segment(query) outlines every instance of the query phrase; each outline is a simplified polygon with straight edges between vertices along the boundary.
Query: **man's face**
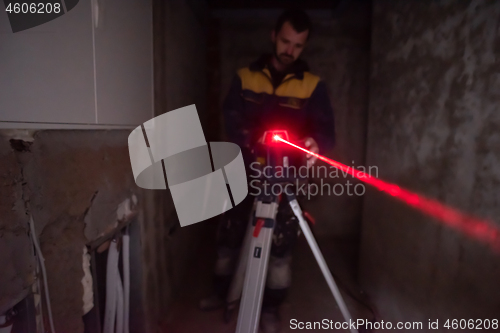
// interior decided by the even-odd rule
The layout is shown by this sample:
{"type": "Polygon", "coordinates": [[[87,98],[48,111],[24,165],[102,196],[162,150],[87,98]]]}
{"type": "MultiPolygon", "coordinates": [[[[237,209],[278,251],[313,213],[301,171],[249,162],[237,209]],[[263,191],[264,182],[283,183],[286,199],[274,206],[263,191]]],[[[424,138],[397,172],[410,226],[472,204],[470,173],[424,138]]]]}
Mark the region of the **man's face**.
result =
{"type": "Polygon", "coordinates": [[[282,64],[287,66],[293,63],[300,55],[304,48],[309,33],[309,29],[299,33],[295,31],[292,25],[288,21],[284,23],[279,32],[272,31],[272,41],[275,47],[275,55],[278,61],[282,64]]]}

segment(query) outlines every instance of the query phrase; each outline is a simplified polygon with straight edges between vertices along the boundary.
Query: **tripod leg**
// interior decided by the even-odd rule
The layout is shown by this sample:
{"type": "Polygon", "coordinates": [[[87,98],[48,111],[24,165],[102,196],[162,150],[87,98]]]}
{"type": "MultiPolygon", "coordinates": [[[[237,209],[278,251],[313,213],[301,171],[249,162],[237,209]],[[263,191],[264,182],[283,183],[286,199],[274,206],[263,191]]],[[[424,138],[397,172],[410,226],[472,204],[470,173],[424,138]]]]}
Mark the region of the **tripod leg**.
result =
{"type": "Polygon", "coordinates": [[[240,306],[236,333],[257,333],[264,290],[266,279],[268,263],[273,232],[273,228],[262,228],[258,237],[252,237],[250,250],[247,254],[247,267],[245,277],[242,297],[240,306]]]}
{"type": "Polygon", "coordinates": [[[236,333],[257,333],[258,329],[264,290],[267,274],[267,270],[278,204],[278,198],[274,197],[270,202],[265,203],[259,200],[256,205],[255,222],[255,227],[252,234],[249,250],[247,254],[247,265],[244,282],[242,297],[239,312],[236,333]]]}
{"type": "Polygon", "coordinates": [[[254,201],[252,212],[251,212],[244,240],[240,253],[238,263],[230,286],[226,300],[226,307],[224,315],[224,319],[227,323],[230,321],[233,310],[235,309],[240,298],[242,293],[248,254],[250,250],[253,228],[252,222],[255,210],[256,201],[254,201]]]}
{"type": "MultiPolygon", "coordinates": [[[[298,219],[302,231],[314,255],[330,289],[340,309],[345,321],[349,323],[353,320],[339,290],[327,265],[325,260],[313,235],[304,217],[301,209],[297,201],[293,196],[289,200],[290,205],[294,213],[298,219]]],[[[356,329],[350,328],[351,333],[359,333],[356,329]]]]}

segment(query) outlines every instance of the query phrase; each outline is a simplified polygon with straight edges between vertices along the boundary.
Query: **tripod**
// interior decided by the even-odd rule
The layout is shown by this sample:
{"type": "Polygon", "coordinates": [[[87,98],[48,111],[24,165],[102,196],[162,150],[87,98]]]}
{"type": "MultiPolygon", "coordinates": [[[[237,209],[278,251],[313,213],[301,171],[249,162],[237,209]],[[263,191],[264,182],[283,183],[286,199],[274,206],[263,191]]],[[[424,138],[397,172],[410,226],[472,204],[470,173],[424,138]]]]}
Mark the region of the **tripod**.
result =
{"type": "MultiPolygon", "coordinates": [[[[276,218],[280,197],[272,194],[261,194],[255,200],[241,251],[239,260],[226,301],[225,320],[229,321],[232,313],[236,307],[239,299],[241,297],[236,333],[257,333],[259,322],[267,271],[273,232],[276,222],[276,218]]],[[[294,194],[287,193],[283,195],[288,201],[293,212],[296,217],[310,247],[346,322],[351,322],[351,316],[312,233],[294,194]]],[[[357,333],[356,329],[350,328],[351,333],[357,333]]]]}

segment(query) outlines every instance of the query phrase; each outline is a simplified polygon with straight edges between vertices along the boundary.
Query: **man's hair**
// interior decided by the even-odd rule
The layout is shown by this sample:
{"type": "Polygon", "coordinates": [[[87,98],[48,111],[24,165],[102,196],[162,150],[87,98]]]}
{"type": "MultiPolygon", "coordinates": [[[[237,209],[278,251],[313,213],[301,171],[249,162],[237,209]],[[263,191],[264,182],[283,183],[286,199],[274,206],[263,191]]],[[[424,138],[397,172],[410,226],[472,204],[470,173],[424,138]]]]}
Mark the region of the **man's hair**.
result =
{"type": "Polygon", "coordinates": [[[308,36],[310,36],[311,32],[312,25],[309,17],[306,12],[300,9],[288,9],[283,12],[278,19],[275,28],[275,32],[278,33],[282,27],[285,22],[289,22],[292,26],[294,30],[300,33],[304,31],[309,30],[308,36]]]}

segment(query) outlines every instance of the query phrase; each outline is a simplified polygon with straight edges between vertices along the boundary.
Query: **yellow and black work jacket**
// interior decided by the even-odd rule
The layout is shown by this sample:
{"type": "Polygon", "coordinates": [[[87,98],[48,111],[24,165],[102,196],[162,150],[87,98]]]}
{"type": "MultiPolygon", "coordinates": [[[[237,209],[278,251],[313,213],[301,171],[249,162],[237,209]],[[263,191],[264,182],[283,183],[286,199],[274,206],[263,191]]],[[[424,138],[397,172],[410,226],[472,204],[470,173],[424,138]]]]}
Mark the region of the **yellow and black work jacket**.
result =
{"type": "Polygon", "coordinates": [[[239,70],[233,80],[228,94],[223,105],[225,127],[228,139],[244,148],[251,148],[266,130],[287,130],[291,139],[295,141],[308,137],[315,139],[321,151],[329,150],[333,145],[335,136],[333,110],[327,92],[326,86],[319,77],[310,73],[307,64],[301,60],[297,60],[279,85],[273,87],[273,81],[268,67],[270,56],[266,54],[248,67],[239,70]]]}

